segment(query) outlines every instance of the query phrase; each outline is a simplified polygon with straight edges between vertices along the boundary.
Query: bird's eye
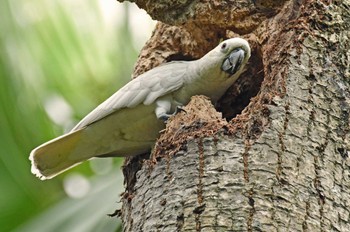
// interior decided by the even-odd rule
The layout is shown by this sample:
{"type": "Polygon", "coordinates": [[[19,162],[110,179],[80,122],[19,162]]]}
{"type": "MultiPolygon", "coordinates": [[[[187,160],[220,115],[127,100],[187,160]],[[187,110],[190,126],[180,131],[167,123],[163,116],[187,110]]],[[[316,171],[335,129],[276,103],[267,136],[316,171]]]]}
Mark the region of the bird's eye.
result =
{"type": "Polygon", "coordinates": [[[222,53],[226,53],[227,52],[229,47],[228,46],[226,42],[225,42],[221,44],[221,49],[220,49],[222,53]]]}
{"type": "Polygon", "coordinates": [[[224,43],[221,45],[221,49],[224,50],[226,49],[227,45],[228,44],[224,43]]]}

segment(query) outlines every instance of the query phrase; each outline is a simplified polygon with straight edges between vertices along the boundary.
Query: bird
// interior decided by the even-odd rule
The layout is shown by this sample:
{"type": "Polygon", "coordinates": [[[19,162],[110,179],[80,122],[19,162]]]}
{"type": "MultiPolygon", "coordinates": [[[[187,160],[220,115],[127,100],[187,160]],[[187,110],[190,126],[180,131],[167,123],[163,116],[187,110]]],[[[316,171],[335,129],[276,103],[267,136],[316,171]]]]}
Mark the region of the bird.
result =
{"type": "Polygon", "coordinates": [[[223,41],[201,58],[196,60],[188,61],[174,61],[163,64],[148,71],[133,79],[84,117],[70,132],[49,141],[32,150],[29,157],[31,164],[31,172],[42,180],[50,179],[67,170],[81,163],[94,157],[123,157],[139,155],[150,151],[154,145],[156,140],[159,136],[159,132],[165,128],[167,120],[190,101],[191,97],[197,95],[203,95],[209,97],[214,104],[238,78],[243,71],[251,54],[249,43],[243,38],[231,38],[223,41]]]}

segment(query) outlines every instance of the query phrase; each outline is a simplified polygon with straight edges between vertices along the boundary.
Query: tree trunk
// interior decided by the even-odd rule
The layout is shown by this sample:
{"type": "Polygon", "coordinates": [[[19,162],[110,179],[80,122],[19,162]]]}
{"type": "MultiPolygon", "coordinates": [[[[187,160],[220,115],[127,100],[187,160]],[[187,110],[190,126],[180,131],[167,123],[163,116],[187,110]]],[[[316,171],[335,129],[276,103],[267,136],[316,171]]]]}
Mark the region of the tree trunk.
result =
{"type": "Polygon", "coordinates": [[[215,46],[221,38],[238,36],[248,39],[253,51],[249,67],[237,83],[229,89],[217,106],[226,120],[213,107],[208,100],[202,97],[194,97],[186,108],[186,113],[182,113],[171,119],[156,145],[149,160],[146,155],[127,160],[124,169],[126,181],[126,192],[122,200],[123,206],[121,213],[125,231],[350,231],[350,162],[349,158],[350,72],[350,0],[301,0],[279,1],[275,0],[201,1],[139,1],[135,2],[156,19],[172,25],[158,23],[152,37],[141,53],[135,71],[135,76],[165,61],[176,59],[197,59],[215,46]]]}

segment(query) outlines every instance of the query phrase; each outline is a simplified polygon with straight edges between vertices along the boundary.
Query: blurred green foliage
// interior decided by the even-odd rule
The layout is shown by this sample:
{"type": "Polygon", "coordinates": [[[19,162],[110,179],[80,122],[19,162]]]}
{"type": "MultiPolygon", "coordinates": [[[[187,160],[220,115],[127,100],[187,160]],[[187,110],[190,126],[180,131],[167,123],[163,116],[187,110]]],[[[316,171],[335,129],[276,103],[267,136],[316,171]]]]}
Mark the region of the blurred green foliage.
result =
{"type": "MultiPolygon", "coordinates": [[[[105,193],[91,193],[86,200],[75,201],[67,198],[61,185],[67,173],[48,181],[40,181],[30,173],[29,153],[36,146],[61,134],[114,92],[129,79],[137,54],[129,28],[128,5],[124,5],[122,23],[107,24],[99,1],[65,1],[51,0],[45,1],[3,0],[0,4],[0,152],[0,231],[12,231],[16,228],[21,228],[17,231],[72,231],[78,227],[69,225],[89,225],[81,231],[104,231],[100,218],[106,217],[106,212],[101,210],[101,204],[109,204],[109,210],[114,208],[113,204],[118,200],[118,195],[108,199],[113,201],[101,203],[99,197],[106,199],[105,193]],[[49,116],[46,105],[54,104],[49,99],[58,99],[66,104],[71,111],[68,119],[62,123],[56,122],[49,116]],[[92,218],[96,218],[96,224],[91,226],[92,218]],[[91,211],[94,215],[86,215],[91,211]]],[[[111,186],[121,184],[120,173],[114,170],[107,175],[92,177],[91,188],[105,189],[111,195],[111,186]],[[109,187],[101,188],[102,183],[110,183],[109,187]]],[[[87,162],[73,169],[82,173],[86,176],[94,175],[87,162]]],[[[117,227],[116,220],[112,218],[108,228],[117,227]]],[[[115,163],[120,163],[121,159],[114,159],[115,163]]],[[[119,193],[123,190],[120,186],[119,193]]]]}

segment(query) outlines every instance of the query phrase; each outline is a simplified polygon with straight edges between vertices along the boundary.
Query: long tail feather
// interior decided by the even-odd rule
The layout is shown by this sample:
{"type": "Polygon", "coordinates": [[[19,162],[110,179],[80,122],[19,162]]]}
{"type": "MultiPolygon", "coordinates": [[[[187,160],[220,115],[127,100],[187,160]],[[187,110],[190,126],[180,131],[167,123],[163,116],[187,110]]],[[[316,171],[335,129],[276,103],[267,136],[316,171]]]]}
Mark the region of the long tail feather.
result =
{"type": "Polygon", "coordinates": [[[32,164],[31,171],[38,177],[43,180],[50,179],[64,171],[72,167],[77,165],[88,158],[82,157],[72,155],[76,146],[80,139],[83,130],[84,129],[72,132],[54,139],[43,144],[32,151],[29,158],[32,164]]]}

